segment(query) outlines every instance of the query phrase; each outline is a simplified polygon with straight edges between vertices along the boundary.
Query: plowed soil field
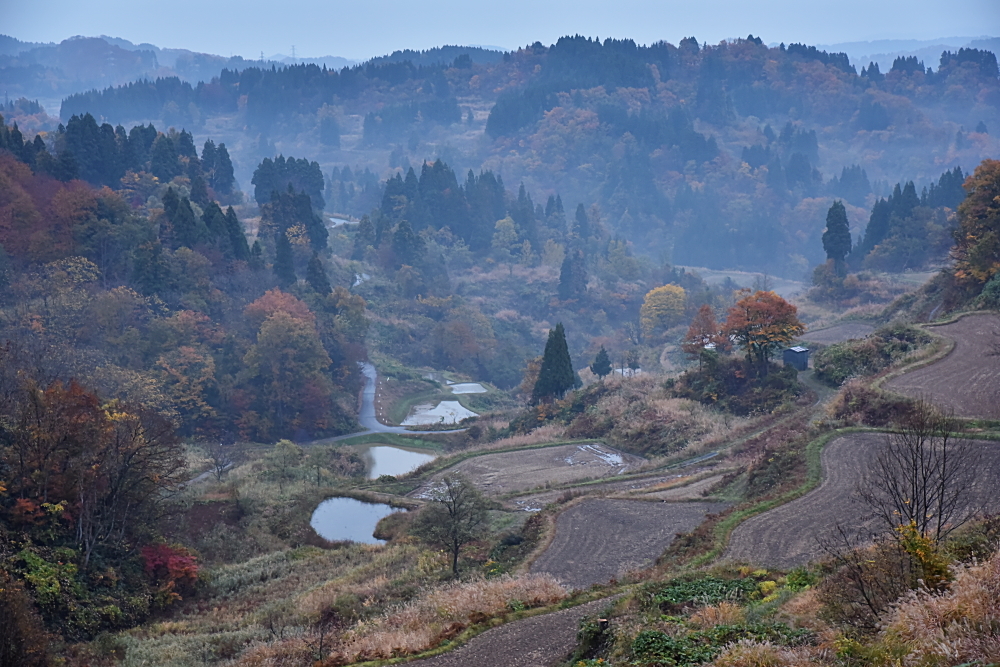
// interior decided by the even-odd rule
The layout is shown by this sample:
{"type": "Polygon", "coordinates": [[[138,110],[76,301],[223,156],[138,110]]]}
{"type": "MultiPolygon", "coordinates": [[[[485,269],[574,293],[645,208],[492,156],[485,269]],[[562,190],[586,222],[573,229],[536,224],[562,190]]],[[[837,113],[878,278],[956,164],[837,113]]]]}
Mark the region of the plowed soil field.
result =
{"type": "Polygon", "coordinates": [[[698,502],[680,502],[672,503],[617,499],[595,499],[584,500],[562,513],[557,519],[554,540],[532,566],[531,571],[550,573],[570,588],[586,588],[595,583],[605,583],[631,570],[649,566],[673,540],[677,533],[689,531],[698,526],[708,512],[717,512],[726,506],[722,503],[698,502]]]}
{"type": "MultiPolygon", "coordinates": [[[[867,510],[856,496],[856,487],[879,449],[887,442],[884,434],[866,433],[842,436],[826,444],[821,457],[825,477],[820,486],[798,499],[747,520],[734,530],[724,559],[784,569],[804,564],[823,555],[819,541],[833,537],[838,522],[848,528],[860,528],[867,510]]],[[[985,448],[981,486],[977,490],[993,511],[1000,509],[1000,442],[982,441],[963,441],[966,446],[985,448]]]]}
{"type": "Polygon", "coordinates": [[[1000,356],[990,356],[991,344],[1000,341],[994,334],[1000,330],[1000,316],[982,314],[967,316],[953,323],[933,328],[934,332],[939,333],[955,341],[955,347],[946,357],[932,364],[904,374],[887,382],[884,388],[913,397],[924,397],[940,407],[954,411],[955,416],[971,418],[1000,419],[1000,356]]]}
{"type": "MultiPolygon", "coordinates": [[[[642,458],[624,453],[599,443],[584,443],[480,455],[463,461],[451,467],[430,481],[429,486],[442,474],[457,473],[463,475],[485,494],[495,496],[507,493],[529,490],[547,484],[556,485],[569,483],[588,478],[594,479],[617,475],[637,468],[646,461],[642,458]]],[[[426,494],[429,489],[425,486],[411,494],[418,497],[426,494]]]]}

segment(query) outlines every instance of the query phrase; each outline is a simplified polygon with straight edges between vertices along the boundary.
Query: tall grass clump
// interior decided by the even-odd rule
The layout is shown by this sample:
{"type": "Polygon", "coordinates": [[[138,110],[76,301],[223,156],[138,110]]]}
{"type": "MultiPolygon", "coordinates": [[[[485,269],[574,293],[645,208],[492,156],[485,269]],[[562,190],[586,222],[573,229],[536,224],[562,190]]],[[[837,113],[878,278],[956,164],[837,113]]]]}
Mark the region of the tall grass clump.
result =
{"type": "Polygon", "coordinates": [[[959,569],[948,591],[937,594],[924,590],[912,592],[899,603],[889,617],[884,633],[884,640],[887,645],[905,653],[904,665],[989,664],[1000,660],[1000,551],[984,563],[959,569]]]}
{"type": "Polygon", "coordinates": [[[445,639],[451,639],[469,626],[512,611],[553,604],[567,598],[566,590],[550,575],[529,575],[518,577],[504,576],[495,579],[456,583],[438,589],[396,610],[377,618],[361,622],[343,635],[333,657],[340,664],[412,654],[432,648],[445,639]]]}

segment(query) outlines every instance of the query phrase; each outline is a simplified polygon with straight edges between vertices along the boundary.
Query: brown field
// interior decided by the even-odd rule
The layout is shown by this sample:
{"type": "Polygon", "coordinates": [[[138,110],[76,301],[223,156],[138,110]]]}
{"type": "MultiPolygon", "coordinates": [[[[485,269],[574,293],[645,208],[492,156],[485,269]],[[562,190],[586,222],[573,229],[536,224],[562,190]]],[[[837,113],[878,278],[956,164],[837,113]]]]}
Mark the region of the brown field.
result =
{"type": "Polygon", "coordinates": [[[600,443],[584,443],[487,454],[462,461],[436,476],[425,486],[410,494],[417,496],[425,494],[428,486],[434,484],[434,480],[442,475],[457,473],[463,475],[485,494],[495,496],[552,485],[566,484],[589,478],[594,479],[616,475],[633,470],[645,463],[645,459],[619,451],[600,443]]]}
{"type": "MultiPolygon", "coordinates": [[[[824,479],[820,486],[802,497],[745,521],[734,530],[724,559],[785,569],[804,564],[824,555],[819,541],[833,537],[838,522],[851,530],[864,525],[863,517],[867,511],[855,494],[856,484],[864,473],[878,448],[885,443],[885,434],[863,433],[841,436],[827,444],[821,455],[824,479]]],[[[987,483],[993,486],[1000,475],[1000,443],[987,441],[968,441],[970,445],[988,447],[984,465],[987,483]]],[[[1000,507],[1000,497],[994,488],[983,488],[984,495],[994,511],[1000,507]]]]}
{"type": "Polygon", "coordinates": [[[858,339],[866,337],[874,331],[874,327],[867,324],[852,322],[837,325],[830,327],[807,332],[798,338],[804,341],[812,342],[824,345],[828,345],[852,339],[858,339]]]}
{"type": "Polygon", "coordinates": [[[663,500],[685,500],[702,498],[701,492],[712,485],[705,485],[703,477],[716,468],[715,466],[703,466],[680,473],[651,474],[623,479],[612,477],[598,483],[581,485],[567,489],[558,489],[510,497],[504,500],[505,505],[514,510],[537,511],[569,494],[574,496],[587,495],[618,498],[655,498],[663,500]]]}
{"type": "Polygon", "coordinates": [[[550,573],[569,588],[586,588],[595,583],[605,583],[632,570],[650,566],[672,541],[678,532],[690,531],[701,523],[707,513],[720,511],[725,505],[721,503],[699,502],[668,503],[634,500],[593,498],[584,500],[558,516],[553,542],[532,565],[531,572],[550,573]]]}
{"type": "Polygon", "coordinates": [[[577,632],[582,618],[599,614],[613,598],[605,598],[572,608],[519,620],[490,630],[472,639],[467,645],[435,657],[407,663],[421,667],[537,667],[559,664],[569,657],[576,645],[577,632]]]}
{"type": "Polygon", "coordinates": [[[939,333],[955,341],[955,347],[946,357],[934,363],[892,379],[884,385],[886,389],[910,396],[926,398],[940,407],[954,411],[955,416],[973,418],[1000,419],[1000,356],[990,356],[990,345],[1000,340],[994,333],[1000,331],[1000,316],[979,314],[964,317],[956,322],[933,328],[934,332],[939,333]]]}

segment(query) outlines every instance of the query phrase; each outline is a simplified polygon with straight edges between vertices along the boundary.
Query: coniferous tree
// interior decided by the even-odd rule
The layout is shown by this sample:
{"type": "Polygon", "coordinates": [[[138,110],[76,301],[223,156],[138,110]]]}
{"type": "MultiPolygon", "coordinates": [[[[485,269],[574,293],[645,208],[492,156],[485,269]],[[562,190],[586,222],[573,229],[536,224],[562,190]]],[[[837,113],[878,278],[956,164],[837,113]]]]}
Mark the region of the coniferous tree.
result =
{"type": "Polygon", "coordinates": [[[591,365],[590,368],[593,373],[602,379],[612,372],[612,367],[609,356],[604,346],[602,346],[596,356],[594,361],[591,365]]]}
{"type": "Polygon", "coordinates": [[[233,165],[227,149],[224,143],[220,143],[217,147],[215,168],[213,176],[210,182],[211,187],[220,195],[229,195],[233,193],[235,189],[235,178],[233,165]]]}
{"type": "Polygon", "coordinates": [[[363,260],[366,248],[370,246],[373,247],[376,245],[376,237],[375,228],[368,215],[364,215],[359,224],[358,231],[354,239],[354,243],[351,258],[355,260],[363,260]]]}
{"type": "Polygon", "coordinates": [[[227,209],[225,216],[225,225],[232,251],[232,257],[237,260],[244,261],[249,261],[251,258],[251,252],[242,225],[239,221],[232,206],[227,209]]]}
{"type": "Polygon", "coordinates": [[[562,323],[558,323],[554,329],[550,330],[537,380],[532,393],[533,402],[552,400],[554,398],[560,398],[575,385],[575,377],[562,323]]]}
{"type": "Polygon", "coordinates": [[[273,268],[275,274],[281,287],[287,288],[295,284],[297,280],[294,269],[293,255],[291,245],[285,233],[280,233],[276,235],[275,252],[275,257],[273,268]]]}
{"type": "Polygon", "coordinates": [[[263,249],[258,238],[254,243],[250,249],[250,256],[249,265],[252,270],[256,271],[263,270],[265,267],[263,256],[263,249]]]}
{"type": "Polygon", "coordinates": [[[573,250],[567,253],[561,267],[558,294],[559,298],[564,301],[581,297],[586,293],[587,276],[585,260],[581,250],[573,250]]]}
{"type": "Polygon", "coordinates": [[[833,261],[838,270],[842,270],[844,262],[851,249],[852,241],[845,207],[841,201],[836,200],[828,211],[826,230],[822,237],[822,243],[828,259],[833,261]]]}
{"type": "Polygon", "coordinates": [[[333,291],[330,282],[320,259],[318,253],[314,252],[307,266],[306,276],[306,280],[313,290],[324,296],[333,291]]]}
{"type": "Polygon", "coordinates": [[[577,207],[575,215],[575,220],[573,228],[573,233],[583,241],[591,236],[590,223],[584,206],[581,202],[577,207]]]}
{"type": "Polygon", "coordinates": [[[163,182],[168,182],[181,173],[178,161],[178,155],[173,141],[165,135],[160,134],[153,142],[150,157],[150,172],[163,182]]]}

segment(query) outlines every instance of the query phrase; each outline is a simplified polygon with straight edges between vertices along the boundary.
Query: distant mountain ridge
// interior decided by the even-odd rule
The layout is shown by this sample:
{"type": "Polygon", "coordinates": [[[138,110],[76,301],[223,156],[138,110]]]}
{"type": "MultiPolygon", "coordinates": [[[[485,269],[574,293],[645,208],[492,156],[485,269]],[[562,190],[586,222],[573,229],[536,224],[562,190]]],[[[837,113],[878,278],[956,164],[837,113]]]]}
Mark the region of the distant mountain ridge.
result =
{"type": "Polygon", "coordinates": [[[833,52],[846,52],[853,63],[859,70],[872,62],[877,62],[881,71],[888,71],[897,57],[914,57],[924,62],[926,66],[936,67],[942,51],[947,50],[956,51],[960,48],[971,48],[984,49],[996,53],[1000,50],[1000,38],[983,35],[978,37],[964,36],[935,38],[930,40],[916,40],[894,39],[837,43],[838,44],[817,45],[817,48],[833,52]]]}

